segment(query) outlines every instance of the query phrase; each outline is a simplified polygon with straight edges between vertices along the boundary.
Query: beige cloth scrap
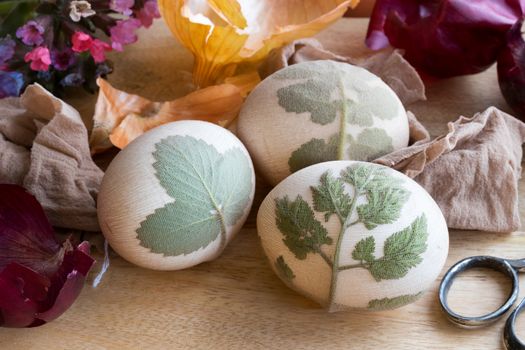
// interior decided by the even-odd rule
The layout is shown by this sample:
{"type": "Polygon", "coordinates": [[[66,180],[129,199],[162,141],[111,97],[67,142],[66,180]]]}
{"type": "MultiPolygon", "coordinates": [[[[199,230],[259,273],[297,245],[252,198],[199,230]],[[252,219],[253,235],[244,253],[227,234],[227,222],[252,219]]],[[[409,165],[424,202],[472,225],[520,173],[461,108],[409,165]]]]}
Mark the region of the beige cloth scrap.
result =
{"type": "Polygon", "coordinates": [[[351,64],[363,67],[378,76],[388,85],[394,90],[404,105],[408,105],[414,102],[426,99],[424,84],[416,70],[405,60],[399,50],[389,51],[383,51],[363,59],[341,56],[324,49],[321,43],[314,39],[304,39],[295,41],[288,45],[271,52],[268,58],[259,70],[262,79],[277,71],[290,65],[307,61],[318,60],[332,60],[351,64]]]}
{"type": "Polygon", "coordinates": [[[448,123],[448,132],[432,140],[424,138],[410,146],[373,161],[394,168],[413,178],[426,189],[437,202],[445,216],[450,228],[502,232],[511,232],[520,228],[520,220],[518,204],[518,182],[521,175],[522,145],[525,141],[525,124],[512,116],[492,107],[481,113],[477,114],[471,118],[461,117],[455,122],[448,123]]]}
{"type": "Polygon", "coordinates": [[[96,208],[96,200],[103,173],[94,163],[90,155],[87,130],[78,112],[69,105],[52,95],[39,85],[35,84],[28,87],[20,98],[11,98],[0,100],[0,182],[22,185],[37,198],[42,205],[52,225],[70,229],[90,231],[99,231],[96,208]]]}

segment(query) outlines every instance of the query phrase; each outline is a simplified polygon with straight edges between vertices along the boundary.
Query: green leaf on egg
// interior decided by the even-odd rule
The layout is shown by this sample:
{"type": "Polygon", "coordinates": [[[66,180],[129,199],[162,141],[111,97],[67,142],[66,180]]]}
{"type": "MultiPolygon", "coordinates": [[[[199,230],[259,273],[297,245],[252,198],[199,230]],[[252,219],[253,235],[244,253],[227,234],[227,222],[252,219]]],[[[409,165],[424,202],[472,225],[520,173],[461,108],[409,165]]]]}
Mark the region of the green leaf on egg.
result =
{"type": "Polygon", "coordinates": [[[345,191],[343,181],[337,178],[334,178],[327,170],[321,177],[319,186],[311,188],[313,196],[314,208],[316,211],[325,213],[325,221],[329,220],[331,216],[335,214],[339,218],[341,222],[344,222],[348,216],[350,211],[351,197],[345,191]]]}
{"type": "Polygon", "coordinates": [[[360,84],[356,83],[367,78],[356,79],[362,72],[357,71],[352,74],[333,62],[312,63],[316,68],[301,66],[290,66],[275,74],[276,79],[301,80],[303,81],[283,87],[277,90],[278,104],[288,112],[303,113],[309,112],[311,121],[317,124],[324,125],[334,122],[338,114],[343,118],[345,123],[366,127],[373,126],[375,117],[384,120],[390,120],[395,118],[399,104],[393,96],[393,92],[384,86],[371,82],[364,82],[360,84]]]}
{"type": "Polygon", "coordinates": [[[415,294],[403,295],[396,297],[392,298],[372,299],[368,304],[368,309],[375,311],[390,310],[398,308],[412,303],[418,300],[423,294],[422,292],[415,294]]]}
{"type": "Polygon", "coordinates": [[[426,251],[428,234],[427,225],[427,220],[425,214],[415,219],[411,225],[387,238],[384,244],[384,255],[380,258],[367,261],[363,266],[369,270],[375,280],[379,281],[384,280],[398,279],[404,277],[410,269],[415,267],[421,263],[422,259],[421,255],[426,251]]]}
{"type": "Polygon", "coordinates": [[[352,257],[354,260],[361,261],[361,263],[365,262],[370,263],[375,260],[374,254],[375,250],[375,241],[374,237],[370,236],[363,239],[358,242],[355,247],[352,253],[352,257]]]}
{"type": "Polygon", "coordinates": [[[143,221],[137,231],[140,244],[155,253],[160,253],[166,256],[177,256],[183,254],[189,254],[207,246],[220,237],[219,251],[223,249],[226,243],[226,227],[236,224],[244,214],[249,202],[252,189],[252,175],[250,162],[246,154],[239,148],[234,147],[220,154],[215,147],[202,140],[189,136],[169,136],[155,145],[153,166],[160,184],[174,201],[156,210],[143,221]]]}
{"type": "Polygon", "coordinates": [[[302,260],[306,259],[309,253],[322,253],[321,246],[326,244],[328,245],[332,243],[332,239],[328,236],[328,232],[319,221],[315,218],[314,213],[307,202],[301,196],[297,196],[295,200],[291,201],[286,195],[284,198],[276,199],[276,207],[275,211],[276,217],[276,224],[279,230],[283,233],[284,237],[283,241],[296,258],[302,260]]]}
{"type": "Polygon", "coordinates": [[[289,282],[295,278],[296,277],[292,270],[291,269],[285,261],[283,256],[282,255],[277,258],[277,259],[275,263],[275,266],[281,278],[289,282]]]}
{"type": "Polygon", "coordinates": [[[366,195],[368,202],[357,207],[357,211],[361,222],[370,230],[375,228],[379,225],[394,223],[400,216],[402,208],[408,199],[409,197],[409,192],[400,187],[376,187],[369,190],[366,195]]]}
{"type": "Polygon", "coordinates": [[[377,128],[364,129],[359,135],[355,138],[348,134],[349,148],[348,154],[350,159],[366,161],[371,161],[391,152],[394,150],[392,138],[387,134],[385,130],[377,128]]]}
{"type": "Polygon", "coordinates": [[[327,141],[315,138],[302,145],[302,146],[291,154],[288,163],[291,173],[295,172],[311,165],[327,161],[336,160],[338,151],[338,143],[339,139],[338,135],[334,135],[327,141]]]}

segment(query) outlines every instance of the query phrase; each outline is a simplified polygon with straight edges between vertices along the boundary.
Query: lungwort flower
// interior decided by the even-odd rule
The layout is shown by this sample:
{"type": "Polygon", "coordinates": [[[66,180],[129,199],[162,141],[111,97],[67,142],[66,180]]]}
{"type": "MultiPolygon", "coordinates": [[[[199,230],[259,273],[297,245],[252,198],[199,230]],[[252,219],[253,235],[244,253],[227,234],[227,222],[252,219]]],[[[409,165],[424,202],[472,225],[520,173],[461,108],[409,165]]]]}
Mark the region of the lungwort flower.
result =
{"type": "Polygon", "coordinates": [[[20,39],[23,43],[30,46],[42,44],[44,40],[43,35],[45,30],[43,26],[34,20],[30,20],[23,26],[19,28],[16,32],[16,37],[20,39]]]}
{"type": "Polygon", "coordinates": [[[159,0],[159,4],[163,17],[173,33],[195,56],[194,81],[198,86],[203,87],[222,82],[226,78],[234,75],[238,66],[242,64],[248,65],[253,69],[265,58],[272,49],[280,47],[296,39],[311,36],[315,34],[342,16],[349,6],[355,7],[360,0],[315,0],[293,1],[269,0],[159,0]]]}
{"type": "Polygon", "coordinates": [[[93,16],[97,13],[93,10],[89,1],[83,1],[85,0],[79,1],[75,0],[70,2],[70,17],[74,22],[78,22],[83,18],[85,18],[93,16]]]}
{"type": "Polygon", "coordinates": [[[42,208],[36,199],[19,186],[13,185],[0,185],[0,326],[9,327],[36,327],[56,319],[72,305],[79,295],[84,285],[85,278],[95,261],[89,256],[89,243],[84,242],[75,248],[69,239],[62,243],[57,241],[42,208]]]}

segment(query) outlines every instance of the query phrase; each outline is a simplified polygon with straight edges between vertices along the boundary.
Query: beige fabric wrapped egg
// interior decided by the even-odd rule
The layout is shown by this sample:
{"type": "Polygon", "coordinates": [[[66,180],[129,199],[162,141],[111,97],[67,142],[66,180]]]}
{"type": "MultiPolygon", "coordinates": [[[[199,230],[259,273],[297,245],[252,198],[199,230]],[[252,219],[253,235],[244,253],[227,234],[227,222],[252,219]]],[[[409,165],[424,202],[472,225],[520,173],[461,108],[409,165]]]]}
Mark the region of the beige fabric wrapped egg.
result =
{"type": "Polygon", "coordinates": [[[406,176],[394,170],[376,164],[352,161],[333,161],[313,165],[297,172],[283,181],[268,194],[258,211],[257,226],[262,245],[273,269],[288,286],[332,311],[354,308],[363,308],[373,310],[393,309],[415,301],[435,280],[443,267],[448,253],[448,231],[445,220],[437,204],[421,186],[406,176]]]}
{"type": "Polygon", "coordinates": [[[110,165],[104,177],[98,198],[98,215],[101,228],[112,248],[125,259],[142,267],[160,270],[173,270],[186,268],[217,257],[245,222],[252,204],[255,186],[255,176],[252,163],[247,151],[240,141],[228,130],[210,123],[198,121],[180,121],[158,127],[141,136],[120,152],[110,165]]]}
{"type": "Polygon", "coordinates": [[[326,60],[306,62],[287,67],[273,74],[260,83],[248,97],[241,110],[238,120],[238,135],[250,152],[258,170],[273,186],[292,173],[307,166],[325,161],[336,160],[354,160],[369,161],[409,145],[409,127],[407,115],[401,102],[394,92],[378,77],[362,68],[348,64],[326,60]]]}

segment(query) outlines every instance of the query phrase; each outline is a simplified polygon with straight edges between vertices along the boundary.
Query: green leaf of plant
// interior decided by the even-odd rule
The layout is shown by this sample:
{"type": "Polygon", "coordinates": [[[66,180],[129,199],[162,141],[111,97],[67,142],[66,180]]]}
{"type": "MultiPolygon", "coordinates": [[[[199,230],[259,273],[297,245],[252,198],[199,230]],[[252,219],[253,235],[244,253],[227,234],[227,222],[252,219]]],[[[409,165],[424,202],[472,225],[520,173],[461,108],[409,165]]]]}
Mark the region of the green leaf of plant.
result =
{"type": "Polygon", "coordinates": [[[369,263],[368,268],[373,277],[378,281],[389,279],[398,279],[404,277],[410,269],[420,264],[422,260],[421,255],[426,251],[428,234],[427,229],[427,220],[424,213],[420,217],[416,218],[410,226],[392,235],[385,241],[384,250],[384,256],[369,263]]]}
{"type": "Polygon", "coordinates": [[[387,174],[387,170],[377,166],[371,166],[364,164],[355,164],[344,169],[341,173],[341,179],[346,182],[354,186],[359,192],[364,191],[368,191],[387,188],[388,187],[399,187],[403,185],[403,180],[396,177],[391,176],[387,174]]]}
{"type": "Polygon", "coordinates": [[[280,88],[277,92],[279,103],[287,112],[303,113],[310,112],[310,118],[315,123],[325,125],[333,122],[339,113],[346,123],[366,127],[372,126],[374,118],[389,120],[395,118],[398,114],[399,104],[389,90],[379,85],[370,87],[364,82],[367,78],[363,76],[363,73],[358,71],[351,74],[333,62],[324,61],[322,62],[312,63],[308,66],[291,66],[275,74],[276,79],[302,80],[304,81],[280,88]],[[338,93],[334,94],[337,89],[338,93]]]}
{"type": "Polygon", "coordinates": [[[348,110],[347,122],[351,124],[356,124],[360,126],[372,126],[374,117],[384,120],[390,120],[395,118],[398,114],[399,105],[396,100],[392,96],[390,91],[381,86],[377,86],[371,89],[363,89],[363,87],[353,85],[355,89],[359,92],[357,100],[350,104],[348,110]],[[377,101],[381,101],[381,103],[377,103],[377,101]]]}
{"type": "Polygon", "coordinates": [[[336,87],[333,81],[318,79],[319,80],[309,79],[302,83],[294,84],[281,88],[276,92],[279,99],[279,105],[289,112],[301,113],[310,112],[311,120],[315,123],[325,125],[333,122],[336,118],[337,114],[342,108],[342,100],[331,101],[332,97],[332,93],[336,87]]]}
{"type": "Polygon", "coordinates": [[[339,179],[335,178],[327,171],[321,177],[319,186],[311,188],[313,196],[314,208],[317,212],[325,212],[325,221],[328,221],[332,214],[337,215],[342,222],[348,217],[351,205],[351,198],[345,191],[343,182],[339,179]]]}
{"type": "Polygon", "coordinates": [[[233,225],[242,217],[249,202],[252,189],[252,174],[249,159],[239,148],[233,148],[221,154],[211,145],[190,136],[170,136],[155,145],[156,149],[153,155],[155,162],[153,166],[160,184],[175,201],[157,210],[142,222],[137,232],[141,245],[156,253],[161,253],[168,257],[191,253],[210,244],[220,235],[225,238],[226,225],[233,225]]]}
{"type": "Polygon", "coordinates": [[[390,310],[398,308],[412,303],[419,299],[423,294],[422,292],[416,294],[410,295],[404,295],[392,298],[375,299],[371,300],[368,304],[368,309],[375,311],[390,310]]]}
{"type": "Polygon", "coordinates": [[[298,149],[292,153],[288,163],[291,174],[306,167],[315,164],[337,159],[338,145],[338,135],[334,135],[328,140],[328,144],[325,140],[315,138],[304,144],[298,149]]]}
{"type": "Polygon", "coordinates": [[[319,221],[315,219],[313,211],[305,200],[300,195],[292,202],[287,196],[280,199],[276,199],[276,225],[284,236],[283,242],[298,259],[302,260],[306,259],[308,253],[319,253],[322,245],[332,243],[332,239],[328,237],[328,233],[319,221]]]}
{"type": "Polygon", "coordinates": [[[352,258],[358,261],[370,263],[375,260],[374,254],[375,250],[375,240],[373,236],[368,237],[363,239],[358,242],[355,247],[352,253],[352,258]]]}
{"type": "Polygon", "coordinates": [[[376,128],[370,128],[363,131],[358,135],[356,140],[350,135],[348,135],[349,145],[349,157],[354,160],[371,161],[391,152],[394,150],[392,138],[382,129],[376,128]]]}
{"type": "Polygon", "coordinates": [[[341,173],[341,179],[346,182],[350,184],[355,188],[357,193],[363,190],[368,183],[372,178],[375,172],[377,172],[377,168],[367,165],[359,164],[355,164],[344,169],[341,173]]]}
{"type": "Polygon", "coordinates": [[[379,225],[392,223],[398,219],[399,219],[402,208],[409,198],[409,192],[402,188],[392,187],[376,187],[368,191],[367,194],[368,203],[357,207],[357,211],[361,222],[365,225],[367,229],[371,230],[379,225]]]}
{"type": "Polygon", "coordinates": [[[275,265],[280,276],[280,277],[286,281],[290,282],[292,280],[296,277],[292,270],[291,269],[287,264],[285,261],[283,256],[282,255],[277,258],[275,265]]]}

